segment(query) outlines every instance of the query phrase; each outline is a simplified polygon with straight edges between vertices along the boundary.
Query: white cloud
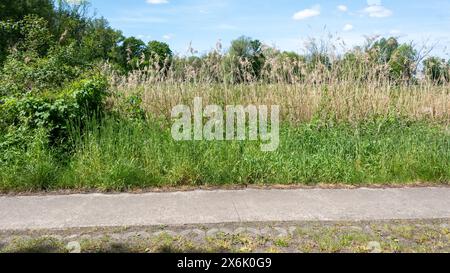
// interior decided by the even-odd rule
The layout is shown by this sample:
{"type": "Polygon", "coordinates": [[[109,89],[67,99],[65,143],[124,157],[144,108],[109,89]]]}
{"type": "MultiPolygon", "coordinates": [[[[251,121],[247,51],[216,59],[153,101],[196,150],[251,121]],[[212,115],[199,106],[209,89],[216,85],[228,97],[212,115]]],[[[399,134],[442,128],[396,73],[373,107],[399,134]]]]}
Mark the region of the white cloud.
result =
{"type": "Polygon", "coordinates": [[[320,13],[320,8],[319,4],[308,9],[303,10],[298,12],[293,15],[293,19],[296,20],[304,20],[313,17],[319,16],[321,12],[320,13]]]}
{"type": "Polygon", "coordinates": [[[347,24],[343,27],[343,31],[349,31],[353,30],[354,26],[351,24],[347,24]]]}
{"type": "Polygon", "coordinates": [[[147,3],[150,4],[156,5],[157,4],[165,4],[169,3],[168,0],[146,0],[147,3]]]}
{"type": "Polygon", "coordinates": [[[393,15],[393,12],[389,9],[383,6],[381,2],[381,0],[368,0],[367,2],[368,6],[363,11],[363,12],[371,17],[378,18],[389,17],[393,15]]]}
{"type": "Polygon", "coordinates": [[[339,5],[338,8],[339,11],[344,12],[348,11],[348,7],[344,5],[339,5]]]}
{"type": "Polygon", "coordinates": [[[167,35],[163,35],[163,39],[167,40],[171,40],[173,37],[173,35],[171,34],[165,34],[167,35]]]}

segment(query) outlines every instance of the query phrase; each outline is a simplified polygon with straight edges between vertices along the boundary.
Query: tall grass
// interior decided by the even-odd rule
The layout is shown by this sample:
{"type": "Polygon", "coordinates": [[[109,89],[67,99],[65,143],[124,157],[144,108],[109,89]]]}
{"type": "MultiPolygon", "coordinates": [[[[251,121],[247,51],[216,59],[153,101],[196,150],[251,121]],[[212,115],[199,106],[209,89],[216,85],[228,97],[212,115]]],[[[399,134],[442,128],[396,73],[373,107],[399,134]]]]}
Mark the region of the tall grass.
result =
{"type": "Polygon", "coordinates": [[[74,131],[72,139],[76,148],[74,154],[64,163],[55,160],[56,155],[47,152],[32,160],[25,160],[15,169],[5,166],[0,166],[0,191],[21,190],[63,189],[115,191],[156,187],[177,186],[268,185],[279,184],[316,185],[320,183],[356,185],[385,184],[405,184],[416,182],[448,183],[450,179],[450,135],[439,128],[422,123],[411,123],[393,119],[360,123],[356,125],[344,124],[330,124],[317,122],[295,126],[284,124],[281,131],[281,146],[275,153],[261,153],[259,142],[246,141],[224,142],[177,142],[172,139],[169,128],[163,123],[150,121],[137,121],[109,118],[100,123],[92,122],[88,133],[82,135],[74,131]]]}
{"type": "MultiPolygon", "coordinates": [[[[114,96],[110,101],[111,107],[117,106],[123,98],[138,97],[142,100],[141,108],[149,115],[169,117],[172,108],[181,103],[190,103],[194,97],[202,97],[205,104],[237,104],[244,105],[251,104],[280,105],[283,111],[284,120],[294,124],[309,122],[314,118],[333,119],[339,122],[357,123],[375,117],[395,117],[418,121],[425,120],[449,126],[450,122],[450,82],[438,83],[424,76],[412,78],[402,78],[392,79],[388,64],[375,62],[369,53],[358,51],[352,52],[353,57],[349,62],[344,55],[338,55],[334,52],[312,52],[303,59],[289,59],[280,54],[267,55],[259,78],[254,77],[251,71],[227,65],[227,56],[214,51],[204,57],[188,62],[184,59],[176,59],[170,67],[162,70],[158,67],[150,66],[132,72],[125,76],[118,74],[107,65],[103,67],[104,73],[108,76],[114,96]],[[237,83],[229,80],[230,76],[238,73],[243,74],[239,77],[247,80],[237,83]],[[323,56],[328,63],[323,63],[321,59],[315,60],[313,56],[323,56]]],[[[414,62],[408,70],[418,71],[419,64],[414,62]]],[[[238,63],[246,63],[245,58],[238,63]]]]}
{"type": "Polygon", "coordinates": [[[354,185],[376,183],[402,183],[422,181],[448,182],[450,178],[450,136],[437,129],[421,124],[410,124],[395,120],[383,120],[365,123],[354,126],[347,125],[307,124],[295,127],[287,125],[282,127],[280,149],[274,153],[261,152],[259,142],[175,142],[172,138],[169,130],[159,124],[143,122],[116,121],[108,120],[95,133],[88,135],[74,157],[63,181],[65,187],[113,189],[118,190],[156,186],[163,186],[245,184],[294,184],[341,183],[354,185]]]}
{"type": "Polygon", "coordinates": [[[54,188],[54,186],[57,182],[61,166],[58,162],[56,154],[48,147],[48,136],[44,130],[39,130],[33,138],[29,138],[26,148],[22,149],[9,149],[3,150],[2,158],[0,160],[0,191],[6,192],[11,191],[36,191],[54,188]]]}
{"type": "Polygon", "coordinates": [[[413,86],[357,86],[350,83],[343,83],[335,85],[302,85],[280,84],[244,84],[236,86],[226,86],[214,84],[174,84],[128,83],[128,86],[116,86],[115,92],[117,96],[110,101],[112,105],[119,104],[116,98],[125,99],[138,95],[142,100],[141,108],[148,114],[153,116],[170,118],[171,109],[178,104],[184,104],[191,105],[194,97],[202,97],[205,105],[213,104],[226,105],[247,105],[251,104],[260,105],[281,105],[282,119],[295,125],[300,123],[309,122],[315,118],[326,120],[332,119],[339,122],[357,123],[376,117],[394,117],[417,121],[423,120],[448,126],[450,122],[450,87],[444,86],[421,85],[413,86]]]}

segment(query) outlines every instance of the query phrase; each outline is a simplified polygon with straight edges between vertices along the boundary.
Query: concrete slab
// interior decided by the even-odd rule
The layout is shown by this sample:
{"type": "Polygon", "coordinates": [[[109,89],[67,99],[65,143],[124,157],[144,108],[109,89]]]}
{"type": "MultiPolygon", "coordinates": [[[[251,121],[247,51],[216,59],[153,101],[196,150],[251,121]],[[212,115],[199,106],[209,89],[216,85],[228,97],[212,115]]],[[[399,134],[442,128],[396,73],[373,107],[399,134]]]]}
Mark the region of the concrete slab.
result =
{"type": "Polygon", "coordinates": [[[450,218],[450,188],[362,189],[327,190],[323,189],[273,190],[203,191],[160,193],[106,195],[102,194],[84,194],[53,196],[34,196],[0,197],[0,230],[53,229],[88,227],[144,226],[251,222],[292,221],[340,221],[438,219],[450,218]]]}

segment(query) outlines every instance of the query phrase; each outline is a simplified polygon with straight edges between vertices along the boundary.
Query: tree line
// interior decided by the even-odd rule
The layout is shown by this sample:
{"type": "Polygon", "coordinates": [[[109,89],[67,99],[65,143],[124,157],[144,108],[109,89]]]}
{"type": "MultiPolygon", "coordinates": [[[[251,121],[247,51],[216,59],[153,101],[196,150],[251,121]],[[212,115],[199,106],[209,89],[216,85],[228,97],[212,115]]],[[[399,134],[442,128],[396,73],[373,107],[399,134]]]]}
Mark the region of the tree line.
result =
{"type": "Polygon", "coordinates": [[[342,77],[353,80],[360,80],[379,75],[395,82],[406,82],[411,83],[417,80],[418,69],[423,63],[423,74],[437,84],[449,82],[450,61],[430,56],[424,60],[420,53],[411,44],[402,44],[394,37],[377,39],[362,47],[357,47],[335,58],[315,44],[310,45],[308,54],[300,55],[294,52],[283,52],[265,45],[261,41],[243,36],[233,41],[225,54],[219,49],[200,56],[175,56],[168,44],[158,41],[152,41],[147,44],[135,37],[125,37],[121,31],[112,28],[106,19],[91,16],[88,1],[79,1],[75,4],[65,0],[3,0],[0,4],[0,65],[1,69],[0,82],[0,95],[8,95],[58,87],[77,78],[97,64],[107,62],[118,72],[124,74],[150,67],[164,76],[170,73],[186,79],[186,67],[209,74],[208,79],[216,81],[230,81],[234,83],[263,80],[275,81],[273,76],[286,78],[288,83],[292,77],[300,79],[313,71],[340,71],[334,77],[342,77]]]}

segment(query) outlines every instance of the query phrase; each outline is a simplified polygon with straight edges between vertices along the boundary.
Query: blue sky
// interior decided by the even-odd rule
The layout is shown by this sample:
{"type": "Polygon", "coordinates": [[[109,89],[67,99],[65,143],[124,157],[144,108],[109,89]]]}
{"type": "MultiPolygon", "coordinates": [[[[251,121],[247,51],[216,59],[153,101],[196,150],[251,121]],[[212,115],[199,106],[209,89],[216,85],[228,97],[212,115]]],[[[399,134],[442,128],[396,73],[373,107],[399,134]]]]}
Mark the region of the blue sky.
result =
{"type": "Polygon", "coordinates": [[[213,49],[219,39],[226,48],[230,41],[242,35],[260,39],[265,43],[286,50],[302,52],[306,41],[311,37],[324,38],[331,34],[342,39],[347,47],[363,43],[366,36],[378,35],[399,37],[403,41],[415,41],[418,45],[426,44],[430,46],[439,43],[435,48],[434,55],[448,56],[446,45],[450,45],[450,1],[444,0],[318,0],[167,0],[90,0],[91,4],[98,16],[103,16],[108,19],[113,27],[122,30],[126,36],[137,36],[145,41],[160,40],[167,42],[179,54],[185,54],[190,44],[201,53],[213,49]]]}

